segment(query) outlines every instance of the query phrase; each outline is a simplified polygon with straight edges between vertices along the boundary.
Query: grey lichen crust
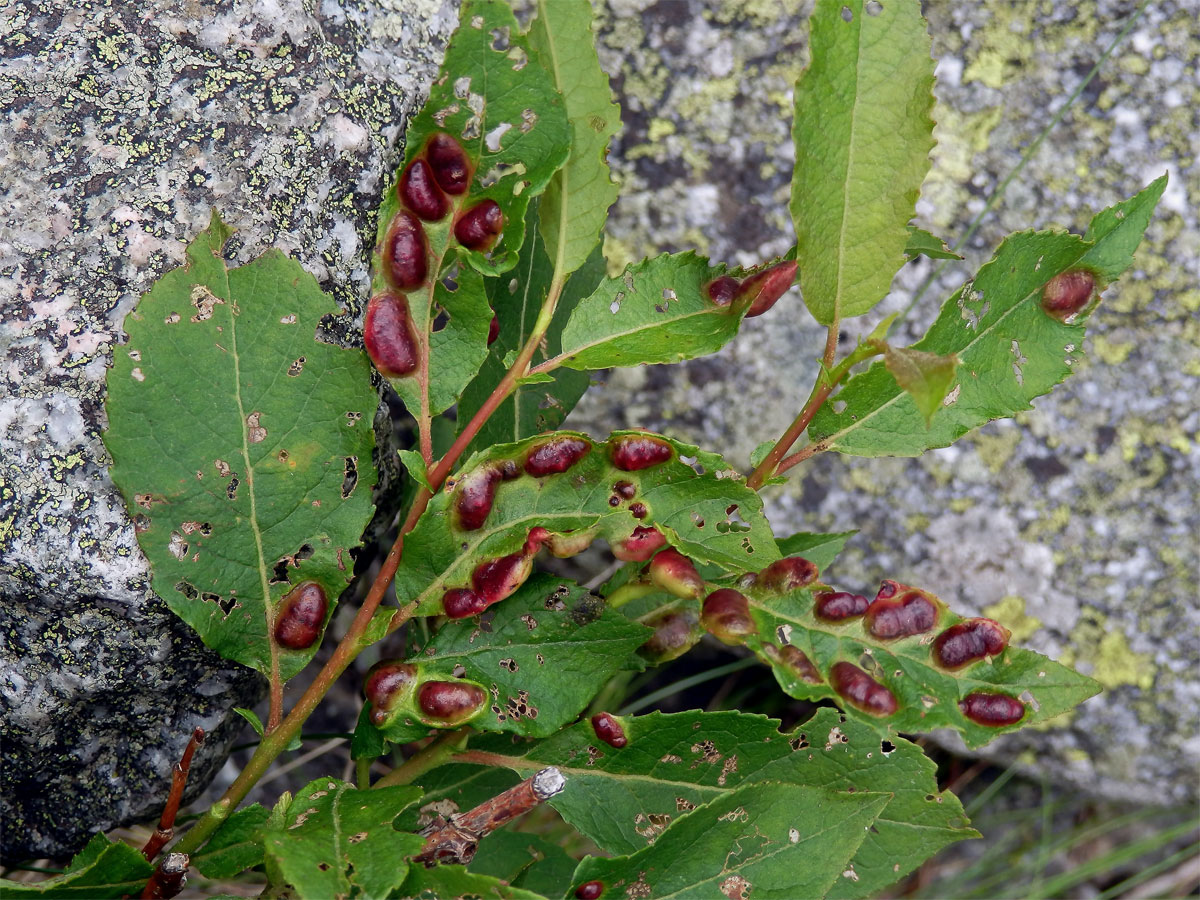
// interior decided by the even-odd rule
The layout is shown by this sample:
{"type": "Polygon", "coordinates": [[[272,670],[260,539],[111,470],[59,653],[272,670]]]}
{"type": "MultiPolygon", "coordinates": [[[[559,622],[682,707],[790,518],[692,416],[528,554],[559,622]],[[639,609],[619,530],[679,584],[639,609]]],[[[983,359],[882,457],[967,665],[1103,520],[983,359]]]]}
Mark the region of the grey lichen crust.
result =
{"type": "MultiPolygon", "coordinates": [[[[1106,795],[1169,803],[1196,797],[1200,703],[1195,691],[1200,480],[1196,479],[1200,418],[1200,333],[1197,329],[1200,171],[1194,152],[1200,105],[1193,78],[1200,48],[1188,3],[1154,3],[1014,182],[967,248],[964,264],[947,268],[894,337],[909,342],[922,334],[941,302],[1014,230],[1060,224],[1082,233],[1092,213],[1128,196],[1167,170],[1171,181],[1132,270],[1108,291],[1089,325],[1088,360],[1070,380],[1015,420],[989,425],[954,446],[913,461],[820,456],[795,471],[790,485],[767,494],[776,532],[861,530],[827,576],[844,587],[871,593],[878,578],[893,577],[931,589],[961,611],[999,618],[1024,644],[1093,674],[1106,691],[1049,729],[998,740],[984,752],[1106,795]]],[[[611,220],[606,248],[614,268],[636,255],[699,246],[717,260],[747,264],[781,253],[794,241],[786,207],[792,162],[790,85],[806,59],[804,11],[784,16],[782,4],[753,0],[682,3],[609,0],[602,32],[602,60],[623,97],[626,129],[612,155],[624,192],[611,220]]],[[[937,149],[918,211],[918,223],[953,241],[1129,19],[1131,5],[1112,0],[1068,4],[998,3],[925,3],[938,61],[937,149]]],[[[780,435],[808,393],[825,337],[792,294],[714,357],[680,367],[620,370],[586,399],[570,423],[596,431],[639,425],[658,427],[745,463],[756,443],[780,435]]],[[[902,271],[889,298],[867,320],[846,323],[843,351],[885,315],[903,308],[933,266],[921,260],[902,271]]]]}
{"type": "Polygon", "coordinates": [[[19,0],[0,9],[0,188],[0,344],[5,358],[0,383],[0,698],[3,710],[2,849],[5,859],[63,855],[81,846],[91,832],[156,814],[165,797],[171,769],[195,726],[215,731],[193,766],[192,787],[198,790],[220,763],[237,729],[227,716],[230,706],[254,703],[258,677],[211,654],[155,597],[123,502],[108,479],[102,442],[104,377],[126,314],[160,274],[182,263],[185,243],[207,224],[213,206],[239,231],[230,248],[230,263],[243,263],[273,245],[296,256],[348,310],[335,338],[351,340],[366,288],[374,209],[400,154],[396,143],[409,113],[419,106],[457,17],[453,4],[436,0],[318,3],[19,0]]]}

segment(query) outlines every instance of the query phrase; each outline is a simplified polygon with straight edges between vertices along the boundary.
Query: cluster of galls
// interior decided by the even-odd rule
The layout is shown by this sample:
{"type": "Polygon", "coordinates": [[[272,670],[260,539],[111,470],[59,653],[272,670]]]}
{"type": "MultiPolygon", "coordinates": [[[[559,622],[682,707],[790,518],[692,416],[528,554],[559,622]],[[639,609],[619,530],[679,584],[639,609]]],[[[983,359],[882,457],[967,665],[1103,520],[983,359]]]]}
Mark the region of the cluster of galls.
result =
{"type": "Polygon", "coordinates": [[[457,209],[456,200],[467,193],[474,173],[464,148],[451,135],[439,132],[430,137],[421,153],[407,165],[396,187],[402,208],[389,223],[381,248],[383,274],[390,287],[369,300],[364,325],[364,341],[370,358],[380,372],[387,377],[404,377],[414,372],[419,364],[419,345],[412,327],[406,293],[428,285],[430,252],[423,222],[439,222],[454,210],[453,235],[462,246],[475,251],[489,250],[502,232],[506,220],[497,202],[488,198],[465,209],[457,209]]]}
{"type": "Polygon", "coordinates": [[[394,660],[384,660],[369,669],[364,685],[364,693],[371,706],[369,720],[376,726],[382,728],[404,716],[410,716],[431,727],[452,728],[465,724],[483,712],[487,699],[487,690],[481,685],[465,679],[446,681],[425,677],[420,665],[394,660]]]}
{"type": "MultiPolygon", "coordinates": [[[[818,567],[802,557],[785,558],[739,579],[738,588],[722,587],[704,595],[706,587],[690,560],[672,548],[655,555],[646,571],[649,583],[684,600],[704,598],[698,618],[687,606],[658,612],[643,623],[656,629],[651,639],[640,649],[643,655],[657,662],[672,659],[691,648],[706,631],[728,645],[740,645],[758,632],[745,591],[784,593],[818,583],[818,567]]],[[[844,591],[820,590],[815,594],[814,617],[829,624],[844,624],[857,618],[871,638],[886,642],[927,634],[935,628],[944,611],[940,600],[927,592],[885,579],[874,600],[844,591]]],[[[1011,632],[989,618],[970,618],[945,628],[930,644],[934,663],[944,670],[955,671],[999,654],[1006,648],[1011,632]]],[[[895,693],[858,666],[841,660],[831,667],[827,683],[848,703],[872,716],[890,716],[899,709],[895,693]]],[[[964,716],[982,726],[1001,727],[1018,723],[1027,713],[1023,702],[1006,694],[978,691],[966,695],[959,705],[964,716]]],[[[789,644],[780,646],[761,640],[761,653],[769,660],[792,671],[802,681],[817,685],[825,682],[816,666],[802,650],[789,644]]]]}
{"type": "Polygon", "coordinates": [[[746,317],[756,317],[768,311],[788,289],[794,281],[798,266],[795,260],[779,263],[740,281],[729,275],[720,276],[705,286],[705,293],[714,304],[720,307],[731,307],[737,309],[748,306],[746,317]]]}
{"type": "MultiPolygon", "coordinates": [[[[815,593],[813,612],[815,619],[831,624],[842,624],[858,619],[869,636],[882,641],[899,640],[928,633],[936,627],[943,612],[942,603],[930,593],[885,579],[873,601],[850,592],[826,590],[815,593]]],[[[1006,648],[1011,633],[998,623],[988,618],[971,618],[945,628],[931,643],[933,663],[944,670],[955,671],[999,654],[1006,648]]],[[[849,662],[838,662],[831,669],[829,682],[835,691],[858,709],[873,715],[884,716],[893,714],[899,706],[894,693],[862,669],[849,662]]],[[[959,703],[960,709],[967,718],[981,725],[1000,727],[1014,724],[1026,715],[1025,705],[1016,698],[1000,693],[972,692],[959,703]]],[[[798,676],[812,683],[820,683],[816,671],[806,657],[796,666],[798,676]]]]}
{"type": "MultiPolygon", "coordinates": [[[[499,484],[525,476],[543,478],[566,473],[592,451],[594,445],[581,437],[564,435],[533,444],[522,458],[489,462],[464,475],[453,488],[452,504],[454,525],[464,532],[482,528],[493,508],[499,484]]],[[[534,556],[544,547],[556,557],[564,558],[576,555],[588,547],[597,535],[595,529],[556,535],[539,526],[530,530],[520,551],[481,562],[472,572],[469,585],[447,589],[442,598],[445,615],[456,619],[477,615],[515,592],[531,574],[534,556]]],[[[611,439],[607,445],[610,463],[620,471],[636,471],[669,461],[675,452],[669,443],[648,435],[628,435],[611,439]]],[[[638,525],[627,539],[613,543],[613,554],[625,561],[644,561],[667,543],[658,530],[638,525]]],[[[637,489],[633,482],[619,481],[613,485],[613,507],[630,500],[629,511],[637,519],[649,514],[645,504],[635,501],[637,489]]]]}

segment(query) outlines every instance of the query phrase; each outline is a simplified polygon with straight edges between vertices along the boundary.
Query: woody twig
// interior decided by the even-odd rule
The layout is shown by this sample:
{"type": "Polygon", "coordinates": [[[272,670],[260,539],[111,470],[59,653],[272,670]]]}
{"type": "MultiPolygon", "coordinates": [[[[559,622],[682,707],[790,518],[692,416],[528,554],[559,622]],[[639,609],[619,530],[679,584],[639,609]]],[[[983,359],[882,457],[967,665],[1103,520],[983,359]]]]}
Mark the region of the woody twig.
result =
{"type": "Polygon", "coordinates": [[[467,864],[473,859],[479,841],[485,836],[561,792],[566,784],[566,779],[556,767],[548,767],[539,771],[519,784],[464,813],[452,815],[448,821],[440,817],[426,827],[422,832],[427,838],[424,848],[415,859],[428,867],[444,863],[467,864]]]}
{"type": "Polygon", "coordinates": [[[203,743],[205,736],[204,730],[196,727],[180,760],[174,767],[170,792],[157,829],[147,841],[141,852],[147,861],[152,861],[160,851],[174,836],[173,827],[182,799],[192,759],[197,747],[203,743]]]}

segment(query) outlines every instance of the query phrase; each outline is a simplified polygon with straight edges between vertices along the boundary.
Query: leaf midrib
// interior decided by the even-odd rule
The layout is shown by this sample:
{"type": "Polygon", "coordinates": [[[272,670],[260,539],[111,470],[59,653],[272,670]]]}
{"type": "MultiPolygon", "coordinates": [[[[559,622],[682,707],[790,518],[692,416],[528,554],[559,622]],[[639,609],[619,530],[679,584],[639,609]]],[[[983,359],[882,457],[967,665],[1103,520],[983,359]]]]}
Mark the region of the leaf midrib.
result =
{"type": "Polygon", "coordinates": [[[241,450],[250,505],[249,524],[254,537],[263,599],[263,612],[265,620],[265,635],[269,658],[272,684],[280,682],[279,650],[272,636],[272,625],[273,611],[270,596],[269,576],[264,553],[263,539],[258,520],[254,473],[250,457],[246,414],[242,394],[242,383],[237,336],[238,305],[233,297],[229,269],[218,256],[224,284],[224,291],[229,318],[231,353],[234,371],[234,391],[239,417],[238,425],[242,440],[241,450]]]}

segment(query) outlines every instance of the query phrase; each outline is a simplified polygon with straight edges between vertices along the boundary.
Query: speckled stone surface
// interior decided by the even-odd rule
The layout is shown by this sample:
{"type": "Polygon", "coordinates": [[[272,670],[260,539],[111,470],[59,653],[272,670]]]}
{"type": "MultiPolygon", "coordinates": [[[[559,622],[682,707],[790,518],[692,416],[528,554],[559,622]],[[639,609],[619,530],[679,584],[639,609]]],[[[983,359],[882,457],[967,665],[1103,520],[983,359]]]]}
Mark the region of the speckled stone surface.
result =
{"type": "MultiPolygon", "coordinates": [[[[1100,794],[1145,802],[1195,800],[1200,762],[1200,608],[1195,590],[1200,529],[1200,236],[1196,211],[1200,193],[1200,93],[1195,3],[1154,2],[1006,192],[964,251],[968,261],[944,271],[895,336],[915,340],[932,319],[938,305],[1013,230],[1058,224],[1082,233],[1092,213],[1130,195],[1166,170],[1172,178],[1132,270],[1108,291],[1089,329],[1087,361],[1072,379],[1015,421],[992,423],[956,445],[915,460],[816,457],[785,486],[769,491],[768,511],[778,532],[861,530],[828,576],[860,592],[887,575],[928,587],[964,612],[996,616],[1027,645],[1097,677],[1107,690],[1051,729],[997,740],[986,753],[1100,794]]],[[[625,191],[609,223],[609,261],[696,245],[716,259],[748,264],[783,251],[794,241],[786,207],[792,163],[790,85],[806,59],[806,10],[767,0],[680,2],[609,1],[603,33],[603,61],[623,96],[626,128],[612,157],[625,191]]],[[[1127,22],[1137,4],[1115,1],[1000,3],[924,2],[938,62],[937,148],[918,212],[918,223],[954,241],[1127,22]]],[[[571,423],[601,433],[614,426],[649,425],[723,452],[743,465],[758,442],[780,435],[808,393],[825,338],[793,293],[716,356],[679,367],[622,370],[586,398],[571,423]]],[[[920,260],[906,267],[872,317],[846,324],[843,350],[884,315],[903,308],[933,266],[920,260]]]]}
{"type": "Polygon", "coordinates": [[[379,191],[398,158],[397,138],[409,113],[420,104],[457,17],[454,5],[443,0],[178,2],[143,0],[17,0],[0,8],[0,343],[0,708],[3,712],[2,822],[5,859],[66,854],[82,845],[90,832],[158,814],[173,765],[194,726],[215,731],[194,766],[191,784],[198,791],[221,761],[241,721],[228,719],[231,705],[252,705],[260,690],[256,674],[221,662],[155,598],[123,504],[108,478],[102,441],[104,377],[124,316],[161,273],[182,263],[185,243],[207,224],[213,205],[238,231],[230,261],[242,263],[274,245],[296,256],[353,315],[360,312],[379,191]]]}

